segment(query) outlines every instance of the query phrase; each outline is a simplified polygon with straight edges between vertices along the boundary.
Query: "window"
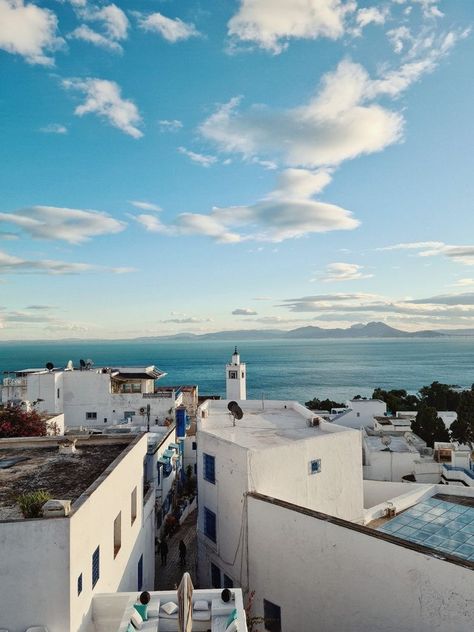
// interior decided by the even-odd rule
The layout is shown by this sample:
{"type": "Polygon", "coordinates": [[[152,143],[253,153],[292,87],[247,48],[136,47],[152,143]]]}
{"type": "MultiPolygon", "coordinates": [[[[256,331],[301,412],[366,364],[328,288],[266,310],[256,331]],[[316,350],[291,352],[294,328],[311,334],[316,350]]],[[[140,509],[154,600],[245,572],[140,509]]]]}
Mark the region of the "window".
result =
{"type": "Polygon", "coordinates": [[[357,412],[356,415],[358,417],[360,417],[360,412],[357,412]]]}
{"type": "Polygon", "coordinates": [[[141,555],[138,562],[137,576],[138,574],[137,589],[139,591],[141,591],[143,586],[143,555],[141,555]]]}
{"type": "Polygon", "coordinates": [[[271,632],[281,632],[281,609],[280,607],[265,599],[263,600],[264,606],[264,622],[265,630],[269,630],[271,632]]]}
{"type": "Polygon", "coordinates": [[[83,585],[83,578],[82,573],[78,576],[77,583],[77,595],[79,596],[81,594],[83,585]]]}
{"type": "Polygon", "coordinates": [[[229,379],[237,379],[238,377],[238,372],[236,371],[229,371],[229,379]]]}
{"type": "Polygon", "coordinates": [[[104,417],[104,423],[107,423],[107,419],[108,418],[104,417]]]}
{"type": "Polygon", "coordinates": [[[161,483],[161,474],[160,470],[161,468],[161,464],[159,463],[157,463],[157,486],[159,487],[161,483]]]}
{"type": "Polygon", "coordinates": [[[196,442],[192,442],[192,449],[193,451],[197,450],[197,444],[196,442]]]}
{"type": "Polygon", "coordinates": [[[60,388],[57,388],[57,397],[59,400],[60,396],[60,388]]]}
{"type": "Polygon", "coordinates": [[[228,588],[230,589],[234,587],[233,580],[225,574],[224,573],[223,578],[224,588],[228,588]]]}
{"type": "Polygon", "coordinates": [[[244,377],[245,379],[245,375],[243,371],[241,375],[243,379],[244,377]]]}
{"type": "Polygon", "coordinates": [[[86,420],[96,420],[97,418],[97,412],[86,412],[86,420]]]}
{"type": "Polygon", "coordinates": [[[92,588],[94,588],[99,578],[100,574],[100,547],[99,545],[92,555],[92,588]]]}
{"type": "Polygon", "coordinates": [[[204,453],[203,456],[203,463],[204,479],[209,482],[215,484],[215,457],[204,453]]]}
{"type": "Polygon", "coordinates": [[[131,524],[133,525],[134,522],[137,516],[137,487],[135,487],[131,495],[131,524]]]}
{"type": "Polygon", "coordinates": [[[132,383],[131,388],[132,386],[132,393],[141,393],[141,383],[132,383]]]}
{"type": "Polygon", "coordinates": [[[135,411],[124,411],[124,419],[131,419],[134,415],[135,417],[135,411]]]}
{"type": "Polygon", "coordinates": [[[221,576],[220,569],[215,564],[211,563],[211,582],[212,588],[221,588],[221,576]]]}
{"type": "Polygon", "coordinates": [[[321,459],[315,459],[310,462],[310,474],[316,474],[321,472],[321,459]]]}
{"type": "Polygon", "coordinates": [[[204,506],[204,534],[210,539],[216,543],[216,514],[204,506]]]}
{"type": "Polygon", "coordinates": [[[114,528],[113,532],[114,544],[114,558],[116,557],[121,547],[121,511],[117,516],[114,521],[114,528]]]}

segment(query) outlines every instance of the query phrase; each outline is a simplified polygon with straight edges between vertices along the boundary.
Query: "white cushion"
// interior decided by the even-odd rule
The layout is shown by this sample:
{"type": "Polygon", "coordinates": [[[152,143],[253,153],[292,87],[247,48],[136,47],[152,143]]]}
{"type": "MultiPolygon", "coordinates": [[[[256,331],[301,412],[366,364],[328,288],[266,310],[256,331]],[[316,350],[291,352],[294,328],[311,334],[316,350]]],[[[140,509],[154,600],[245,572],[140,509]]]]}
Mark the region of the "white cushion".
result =
{"type": "Polygon", "coordinates": [[[193,605],[193,609],[195,612],[198,611],[205,611],[209,610],[209,605],[208,601],[204,600],[197,600],[193,605]]]}
{"type": "Polygon", "coordinates": [[[178,608],[177,604],[171,601],[162,605],[161,608],[166,614],[171,615],[177,612],[178,608]]]}
{"type": "Polygon", "coordinates": [[[132,613],[130,621],[135,629],[140,630],[142,626],[143,622],[143,619],[139,613],[134,609],[133,613],[132,613]]]}
{"type": "Polygon", "coordinates": [[[237,620],[233,620],[226,629],[226,631],[224,632],[238,632],[239,628],[239,625],[237,620]]]}
{"type": "Polygon", "coordinates": [[[210,610],[206,610],[208,611],[194,611],[192,615],[192,620],[195,621],[210,621],[211,617],[210,610]]]}

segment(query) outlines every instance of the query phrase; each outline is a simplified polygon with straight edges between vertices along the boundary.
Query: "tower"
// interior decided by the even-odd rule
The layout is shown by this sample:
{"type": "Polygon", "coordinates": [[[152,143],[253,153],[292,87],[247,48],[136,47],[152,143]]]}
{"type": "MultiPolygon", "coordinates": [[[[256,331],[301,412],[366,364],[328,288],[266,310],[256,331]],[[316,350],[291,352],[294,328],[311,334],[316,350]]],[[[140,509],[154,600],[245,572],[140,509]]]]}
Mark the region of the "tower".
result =
{"type": "Polygon", "coordinates": [[[240,356],[236,346],[230,363],[226,365],[226,399],[231,400],[246,400],[246,364],[240,362],[240,356]]]}

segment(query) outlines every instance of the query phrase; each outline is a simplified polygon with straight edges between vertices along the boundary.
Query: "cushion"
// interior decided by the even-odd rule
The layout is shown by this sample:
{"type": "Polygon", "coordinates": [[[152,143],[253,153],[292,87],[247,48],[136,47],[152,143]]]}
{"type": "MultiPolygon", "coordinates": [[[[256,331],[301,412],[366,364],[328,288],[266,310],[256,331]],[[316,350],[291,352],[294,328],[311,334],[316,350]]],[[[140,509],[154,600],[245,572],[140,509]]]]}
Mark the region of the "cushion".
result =
{"type": "Polygon", "coordinates": [[[238,632],[239,628],[239,625],[237,620],[233,620],[230,624],[231,625],[227,626],[225,632],[238,632]]]}
{"type": "Polygon", "coordinates": [[[193,605],[193,609],[195,612],[198,611],[206,611],[210,608],[209,607],[208,601],[204,600],[197,600],[193,605]]]}
{"type": "Polygon", "coordinates": [[[148,613],[147,615],[148,606],[145,604],[134,604],[134,606],[135,610],[139,613],[143,620],[143,621],[147,621],[148,619],[148,613]]]}
{"type": "Polygon", "coordinates": [[[195,621],[210,621],[211,619],[211,615],[210,610],[206,610],[208,611],[194,611],[192,615],[192,620],[195,621]]]}
{"type": "Polygon", "coordinates": [[[171,601],[162,605],[161,608],[166,614],[170,615],[174,614],[178,611],[178,607],[176,603],[175,603],[171,601]]]}
{"type": "Polygon", "coordinates": [[[160,600],[159,596],[153,595],[148,605],[147,606],[147,612],[148,618],[158,618],[160,614],[159,609],[160,611],[160,600]]]}
{"type": "Polygon", "coordinates": [[[127,628],[127,632],[135,632],[135,629],[131,623],[129,623],[127,628]]]}
{"type": "Polygon", "coordinates": [[[140,614],[134,608],[130,621],[131,623],[135,629],[140,630],[142,626],[143,622],[143,620],[140,614]]]}
{"type": "Polygon", "coordinates": [[[230,625],[237,617],[237,609],[236,611],[235,607],[229,615],[226,622],[226,628],[230,626],[230,625]]]}

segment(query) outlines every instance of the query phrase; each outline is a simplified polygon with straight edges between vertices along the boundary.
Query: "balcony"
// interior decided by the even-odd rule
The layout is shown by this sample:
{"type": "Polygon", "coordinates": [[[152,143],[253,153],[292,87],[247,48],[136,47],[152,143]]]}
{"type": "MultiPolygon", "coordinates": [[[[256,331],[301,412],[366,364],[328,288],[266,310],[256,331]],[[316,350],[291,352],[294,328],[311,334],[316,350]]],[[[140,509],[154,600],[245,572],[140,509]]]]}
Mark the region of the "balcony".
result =
{"type": "Polygon", "coordinates": [[[443,464],[442,474],[443,478],[450,482],[460,482],[467,486],[474,486],[474,471],[467,468],[445,464],[443,464]]]}
{"type": "Polygon", "coordinates": [[[24,377],[17,377],[13,378],[4,378],[3,381],[3,386],[10,387],[21,387],[26,388],[27,384],[27,379],[24,377]]]}

